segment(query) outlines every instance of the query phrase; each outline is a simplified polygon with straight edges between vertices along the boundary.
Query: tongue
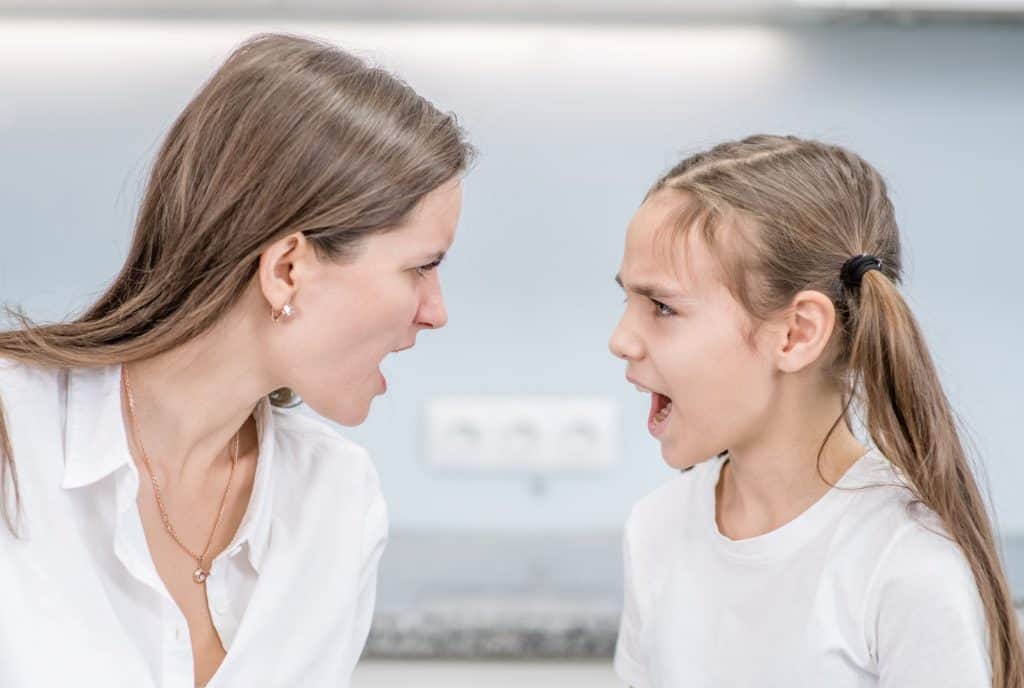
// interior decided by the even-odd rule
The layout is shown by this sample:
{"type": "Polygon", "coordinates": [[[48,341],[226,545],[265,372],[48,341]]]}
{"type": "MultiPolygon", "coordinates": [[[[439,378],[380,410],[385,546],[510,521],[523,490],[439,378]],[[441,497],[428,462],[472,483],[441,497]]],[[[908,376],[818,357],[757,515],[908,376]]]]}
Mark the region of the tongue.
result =
{"type": "Polygon", "coordinates": [[[668,397],[656,392],[652,392],[651,399],[651,405],[649,417],[649,420],[653,420],[662,409],[669,405],[671,401],[668,397]]]}

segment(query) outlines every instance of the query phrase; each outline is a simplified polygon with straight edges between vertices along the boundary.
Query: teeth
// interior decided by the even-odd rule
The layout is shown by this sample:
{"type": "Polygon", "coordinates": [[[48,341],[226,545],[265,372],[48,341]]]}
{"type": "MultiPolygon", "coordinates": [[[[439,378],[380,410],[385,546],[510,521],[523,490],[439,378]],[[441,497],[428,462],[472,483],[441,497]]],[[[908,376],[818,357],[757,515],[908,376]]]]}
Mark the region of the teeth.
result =
{"type": "Polygon", "coordinates": [[[670,402],[656,414],[654,418],[655,423],[659,424],[665,421],[670,413],[672,409],[672,403],[670,402]]]}

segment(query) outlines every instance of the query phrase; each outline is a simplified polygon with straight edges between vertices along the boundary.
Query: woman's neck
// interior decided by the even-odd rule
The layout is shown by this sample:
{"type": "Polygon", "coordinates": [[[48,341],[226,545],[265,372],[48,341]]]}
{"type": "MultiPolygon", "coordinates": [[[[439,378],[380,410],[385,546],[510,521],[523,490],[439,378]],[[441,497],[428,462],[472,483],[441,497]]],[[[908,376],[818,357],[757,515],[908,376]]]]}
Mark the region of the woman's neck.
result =
{"type": "Polygon", "coordinates": [[[236,320],[224,323],[213,330],[179,347],[155,356],[125,364],[135,404],[134,423],[128,411],[126,398],[123,403],[124,418],[130,438],[137,431],[136,449],[140,438],[154,470],[159,473],[164,484],[200,484],[211,472],[227,465],[231,458],[228,448],[235,433],[246,427],[240,438],[239,455],[252,448],[253,433],[247,422],[260,399],[274,389],[267,374],[252,362],[258,360],[257,353],[251,349],[253,339],[244,336],[244,321],[236,320]]]}

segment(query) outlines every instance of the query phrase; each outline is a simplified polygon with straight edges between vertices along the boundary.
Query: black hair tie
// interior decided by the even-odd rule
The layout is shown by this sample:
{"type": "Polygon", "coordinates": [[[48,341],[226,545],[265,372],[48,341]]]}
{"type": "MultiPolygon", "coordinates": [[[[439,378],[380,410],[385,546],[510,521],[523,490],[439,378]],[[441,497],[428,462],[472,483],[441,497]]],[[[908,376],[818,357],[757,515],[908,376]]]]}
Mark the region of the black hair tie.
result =
{"type": "Polygon", "coordinates": [[[840,280],[845,287],[850,290],[855,290],[859,288],[861,284],[863,276],[868,272],[872,270],[882,270],[882,261],[873,255],[861,254],[850,259],[843,265],[840,274],[840,280]]]}

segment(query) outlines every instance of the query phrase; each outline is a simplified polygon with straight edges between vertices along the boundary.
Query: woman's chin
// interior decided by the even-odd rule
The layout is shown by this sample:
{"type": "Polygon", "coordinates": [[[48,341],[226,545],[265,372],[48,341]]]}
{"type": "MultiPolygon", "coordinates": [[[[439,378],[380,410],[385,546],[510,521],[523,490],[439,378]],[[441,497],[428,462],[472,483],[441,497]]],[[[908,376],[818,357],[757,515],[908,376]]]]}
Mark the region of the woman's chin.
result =
{"type": "Polygon", "coordinates": [[[315,404],[310,399],[305,400],[307,405],[319,415],[343,426],[354,427],[363,424],[369,415],[371,398],[364,403],[357,403],[345,402],[340,404],[336,403],[325,405],[315,404]]]}
{"type": "Polygon", "coordinates": [[[354,427],[360,425],[365,422],[369,414],[370,408],[369,402],[365,406],[358,408],[347,409],[343,412],[339,413],[338,417],[333,419],[338,423],[347,427],[354,427]]]}

